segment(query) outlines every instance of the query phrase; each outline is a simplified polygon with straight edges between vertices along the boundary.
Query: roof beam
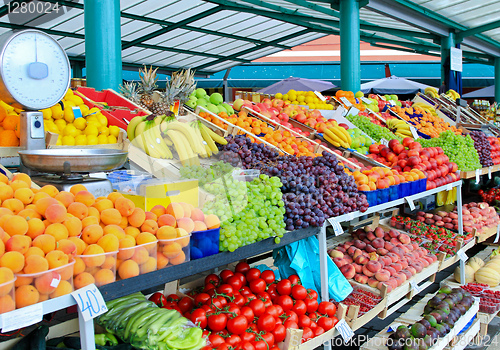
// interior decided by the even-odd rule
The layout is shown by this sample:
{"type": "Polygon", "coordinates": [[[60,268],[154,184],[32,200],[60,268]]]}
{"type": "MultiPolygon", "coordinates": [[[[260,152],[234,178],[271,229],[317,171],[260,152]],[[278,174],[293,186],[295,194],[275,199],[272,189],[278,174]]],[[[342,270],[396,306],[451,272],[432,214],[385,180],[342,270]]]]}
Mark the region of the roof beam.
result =
{"type": "Polygon", "coordinates": [[[122,50],[136,45],[145,41],[149,40],[158,36],[174,30],[188,24],[196,21],[200,19],[211,15],[222,10],[218,7],[215,7],[197,14],[177,23],[168,26],[133,40],[126,44],[122,46],[122,50]]]}
{"type": "Polygon", "coordinates": [[[456,33],[455,36],[456,37],[458,41],[462,41],[463,38],[474,35],[500,27],[500,20],[498,20],[483,25],[472,28],[456,33]]]}

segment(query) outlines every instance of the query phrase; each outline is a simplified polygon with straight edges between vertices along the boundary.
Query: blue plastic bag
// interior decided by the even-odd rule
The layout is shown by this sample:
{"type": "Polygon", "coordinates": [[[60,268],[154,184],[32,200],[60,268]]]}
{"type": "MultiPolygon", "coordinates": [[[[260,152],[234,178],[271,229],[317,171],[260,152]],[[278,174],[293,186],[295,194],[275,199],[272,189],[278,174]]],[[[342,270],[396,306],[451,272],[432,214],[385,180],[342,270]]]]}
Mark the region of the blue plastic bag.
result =
{"type": "MultiPolygon", "coordinates": [[[[315,290],[319,293],[321,290],[321,278],[320,269],[319,246],[318,240],[314,235],[305,239],[290,244],[274,251],[273,256],[275,260],[275,266],[277,266],[281,277],[297,274],[301,280],[302,284],[305,288],[310,288],[315,290]]],[[[336,265],[329,259],[327,258],[328,272],[329,298],[339,302],[345,299],[353,290],[346,278],[342,274],[336,265]]]]}

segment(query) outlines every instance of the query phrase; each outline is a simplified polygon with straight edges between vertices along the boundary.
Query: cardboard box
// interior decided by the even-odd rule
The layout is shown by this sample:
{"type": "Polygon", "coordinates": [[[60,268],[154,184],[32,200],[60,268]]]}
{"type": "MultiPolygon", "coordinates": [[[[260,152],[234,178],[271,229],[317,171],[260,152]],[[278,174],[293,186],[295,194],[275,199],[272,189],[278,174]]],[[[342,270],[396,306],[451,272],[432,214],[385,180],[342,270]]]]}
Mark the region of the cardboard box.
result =
{"type": "Polygon", "coordinates": [[[195,207],[198,207],[199,203],[199,197],[198,180],[191,179],[172,182],[168,182],[159,180],[153,180],[146,184],[142,184],[139,188],[139,194],[135,195],[123,193],[124,197],[131,199],[137,207],[143,208],[145,211],[149,211],[156,205],[161,205],[165,207],[174,202],[183,202],[191,204],[195,207]]]}

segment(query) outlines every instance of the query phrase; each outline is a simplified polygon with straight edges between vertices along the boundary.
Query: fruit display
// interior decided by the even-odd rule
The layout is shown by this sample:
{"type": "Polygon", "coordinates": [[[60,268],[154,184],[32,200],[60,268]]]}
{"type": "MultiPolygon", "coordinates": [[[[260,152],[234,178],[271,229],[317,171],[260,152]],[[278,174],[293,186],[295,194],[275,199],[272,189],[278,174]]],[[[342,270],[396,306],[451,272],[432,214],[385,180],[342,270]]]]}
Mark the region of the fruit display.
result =
{"type": "Polygon", "coordinates": [[[371,287],[382,290],[383,286],[390,292],[436,261],[437,257],[416,243],[412,243],[409,236],[392,229],[385,233],[384,228],[378,227],[372,231],[368,225],[363,229],[356,230],[352,235],[353,240],[340,244],[328,252],[333,261],[347,279],[352,279],[361,284],[367,284],[371,287]]]}
{"type": "MultiPolygon", "coordinates": [[[[352,306],[359,306],[358,318],[369,311],[378,304],[379,304],[382,299],[382,297],[362,288],[358,287],[359,286],[354,286],[353,291],[348,297],[341,302],[344,305],[348,306],[346,313],[349,313],[349,308],[352,306]]],[[[338,305],[340,303],[334,303],[338,305]]]]}
{"type": "Polygon", "coordinates": [[[450,131],[444,131],[438,137],[426,140],[427,139],[417,139],[417,142],[421,143],[423,147],[427,148],[430,147],[439,147],[443,150],[445,155],[449,158],[450,162],[456,163],[459,171],[470,171],[482,168],[477,151],[474,147],[474,142],[469,135],[464,136],[456,135],[450,131]]]}
{"type": "Polygon", "coordinates": [[[20,138],[20,119],[19,114],[21,110],[15,108],[0,100],[0,147],[18,147],[20,143],[19,136],[20,138]]]}
{"type": "Polygon", "coordinates": [[[286,94],[276,93],[274,98],[283,100],[286,104],[301,105],[307,105],[311,110],[318,109],[330,110],[333,109],[333,106],[325,101],[323,101],[312,91],[301,91],[289,90],[286,94]]]}
{"type": "Polygon", "coordinates": [[[458,99],[460,99],[460,94],[454,90],[453,89],[449,89],[445,94],[445,96],[449,98],[450,100],[455,101],[458,99]]]}
{"type": "Polygon", "coordinates": [[[196,121],[190,124],[179,122],[169,112],[168,115],[158,116],[139,116],[132,119],[128,125],[127,130],[128,137],[132,144],[140,149],[145,153],[153,158],[172,159],[173,155],[171,149],[176,151],[177,155],[183,166],[190,165],[200,165],[199,157],[206,158],[218,153],[218,149],[215,143],[226,144],[226,140],[218,135],[199,121],[196,121]]]}
{"type": "Polygon", "coordinates": [[[285,209],[280,188],[282,184],[278,177],[272,177],[262,174],[250,181],[240,181],[234,178],[233,174],[239,171],[226,163],[218,162],[209,168],[195,167],[185,167],[181,169],[181,175],[185,178],[194,178],[199,179],[201,188],[214,196],[213,200],[206,202],[203,210],[208,214],[217,215],[220,219],[221,223],[219,251],[233,251],[240,247],[274,236],[278,244],[285,231],[285,223],[284,219],[285,209]]]}
{"type": "Polygon", "coordinates": [[[392,108],[398,115],[416,128],[420,132],[431,137],[438,137],[440,133],[449,130],[456,134],[462,134],[461,130],[450,124],[438,116],[436,110],[428,104],[421,102],[416,102],[410,107],[405,108],[393,107],[392,108]]]}
{"type": "Polygon", "coordinates": [[[377,125],[373,124],[368,118],[361,115],[351,115],[346,117],[347,119],[360,129],[372,139],[378,143],[382,138],[388,140],[388,141],[394,139],[401,141],[402,138],[393,134],[390,130],[384,127],[377,125]]]}
{"type": "Polygon", "coordinates": [[[491,153],[491,146],[489,141],[486,135],[483,131],[477,130],[472,130],[468,135],[473,139],[474,143],[474,147],[477,152],[482,166],[485,167],[493,166],[494,164],[492,160],[491,153]]]}
{"type": "Polygon", "coordinates": [[[500,201],[500,188],[492,188],[486,191],[482,190],[477,191],[480,196],[482,201],[491,205],[495,208],[496,211],[500,211],[499,207],[500,201]]]}
{"type": "Polygon", "coordinates": [[[496,314],[500,309],[500,291],[494,291],[490,289],[488,285],[470,282],[460,288],[469,292],[472,296],[480,298],[479,312],[491,314],[496,314]]]}
{"type": "Polygon", "coordinates": [[[390,334],[386,344],[389,350],[397,350],[430,349],[441,338],[446,336],[451,330],[462,316],[471,308],[474,303],[474,299],[470,293],[460,288],[451,289],[449,286],[443,285],[435,296],[429,300],[425,306],[422,319],[412,325],[402,325],[398,327],[396,331],[390,334]]]}
{"type": "Polygon", "coordinates": [[[439,96],[438,89],[437,89],[434,87],[426,87],[424,91],[425,95],[426,95],[433,98],[439,98],[439,96]]]}
{"type": "Polygon", "coordinates": [[[335,317],[337,307],[331,302],[318,302],[318,295],[316,291],[304,287],[296,274],[276,281],[274,272],[270,270],[261,271],[251,267],[245,262],[239,262],[233,271],[228,269],[221,271],[219,275],[213,274],[206,276],[203,285],[188,292],[189,297],[180,297],[175,294],[166,296],[167,302],[164,307],[178,310],[196,324],[210,332],[208,338],[213,348],[221,349],[221,346],[248,348],[252,345],[256,349],[277,349],[277,344],[285,339],[287,329],[303,329],[301,342],[304,343],[332,329],[339,320],[335,317]]]}
{"type": "Polygon", "coordinates": [[[394,118],[387,120],[386,124],[388,129],[396,135],[402,138],[404,138],[408,137],[413,138],[412,131],[411,133],[410,126],[406,121],[395,118],[394,118]]]}
{"type": "Polygon", "coordinates": [[[224,103],[222,94],[216,92],[208,95],[204,89],[198,88],[192,92],[186,104],[187,105],[193,108],[200,106],[205,108],[214,114],[218,114],[222,112],[227,113],[229,116],[235,113],[234,109],[228,103],[224,103]]]}
{"type": "Polygon", "coordinates": [[[492,161],[494,166],[495,165],[500,164],[500,141],[498,138],[494,137],[488,137],[487,139],[490,144],[491,152],[490,151],[492,161]]]}
{"type": "Polygon", "coordinates": [[[362,134],[362,131],[358,128],[351,128],[347,130],[350,137],[351,141],[349,148],[355,150],[360,153],[365,155],[369,153],[369,148],[374,142],[368,137],[362,134]]]}
{"type": "Polygon", "coordinates": [[[323,136],[326,140],[336,147],[350,148],[352,141],[350,134],[348,133],[346,129],[338,125],[334,125],[324,131],[323,136]]]}
{"type": "Polygon", "coordinates": [[[128,296],[115,299],[106,303],[109,311],[98,317],[97,322],[101,326],[108,332],[116,336],[125,342],[130,344],[137,349],[155,349],[162,350],[173,349],[196,350],[200,349],[206,345],[207,341],[202,329],[197,326],[192,324],[176,310],[158,307],[154,302],[148,300],[140,293],[135,293],[128,296]]]}
{"type": "Polygon", "coordinates": [[[347,174],[342,166],[333,154],[325,152],[320,156],[314,158],[310,157],[297,157],[285,155],[281,156],[274,150],[263,144],[252,143],[248,138],[240,135],[230,139],[227,145],[221,147],[221,160],[244,169],[256,169],[269,176],[276,176],[281,180],[285,214],[286,231],[312,226],[317,227],[323,225],[326,218],[341,215],[359,210],[366,211],[368,204],[364,195],[359,193],[353,177],[347,174]]]}
{"type": "MultiPolygon", "coordinates": [[[[465,283],[475,282],[486,285],[490,287],[497,287],[500,283],[500,256],[497,250],[490,255],[489,261],[485,262],[480,259],[476,257],[469,259],[465,267],[465,283]]],[[[454,276],[455,280],[460,281],[460,267],[459,265],[455,271],[454,276]]]]}

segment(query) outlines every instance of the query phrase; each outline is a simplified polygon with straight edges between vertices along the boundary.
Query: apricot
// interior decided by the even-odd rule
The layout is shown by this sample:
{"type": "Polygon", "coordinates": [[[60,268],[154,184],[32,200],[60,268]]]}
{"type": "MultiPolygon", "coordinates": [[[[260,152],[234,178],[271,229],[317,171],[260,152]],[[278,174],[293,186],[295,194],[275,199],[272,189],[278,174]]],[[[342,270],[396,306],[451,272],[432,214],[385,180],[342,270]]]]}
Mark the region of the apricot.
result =
{"type": "Polygon", "coordinates": [[[0,183],[7,184],[9,183],[9,180],[7,176],[1,173],[0,174],[0,183]]]}
{"type": "Polygon", "coordinates": [[[113,203],[114,204],[117,198],[123,197],[123,195],[121,193],[117,192],[110,192],[112,193],[108,194],[107,199],[111,200],[113,203]]]}
{"type": "Polygon", "coordinates": [[[128,219],[127,217],[123,216],[121,219],[121,221],[119,225],[122,229],[124,229],[129,226],[128,219]]]}
{"type": "Polygon", "coordinates": [[[63,239],[59,241],[58,242],[57,246],[57,250],[62,252],[68,256],[68,259],[72,259],[76,256],[77,252],[77,247],[75,243],[70,240],[69,239],[63,239]]]}
{"type": "Polygon", "coordinates": [[[12,236],[17,235],[25,235],[28,231],[29,227],[28,223],[25,218],[24,218],[20,216],[14,215],[4,222],[3,221],[2,227],[6,233],[12,236]]]}
{"type": "Polygon", "coordinates": [[[36,210],[39,214],[45,217],[45,213],[47,209],[50,205],[58,204],[59,202],[55,199],[49,196],[49,197],[40,198],[35,204],[36,210]]]}
{"type": "Polygon", "coordinates": [[[82,220],[88,216],[89,209],[85,204],[78,202],[72,202],[68,207],[67,212],[79,219],[82,220]]]}
{"type": "Polygon", "coordinates": [[[85,190],[81,191],[79,191],[79,192],[75,194],[75,199],[74,197],[75,202],[79,202],[84,204],[88,207],[92,206],[95,202],[95,198],[93,194],[85,190]]]}
{"type": "Polygon", "coordinates": [[[200,221],[204,222],[205,216],[203,212],[199,209],[197,208],[193,208],[193,209],[191,212],[191,219],[194,221],[200,221]]]}
{"type": "Polygon", "coordinates": [[[2,207],[0,207],[0,218],[1,218],[6,215],[14,215],[14,214],[10,209],[2,207]]]}
{"type": "Polygon", "coordinates": [[[111,208],[110,209],[106,209],[101,212],[101,221],[106,225],[110,225],[115,224],[113,225],[118,225],[121,223],[122,217],[120,213],[117,209],[111,208]]]}
{"type": "Polygon", "coordinates": [[[161,240],[164,240],[177,238],[177,232],[175,228],[171,226],[161,226],[156,233],[156,237],[161,240]]]}
{"type": "Polygon", "coordinates": [[[74,202],[74,198],[75,196],[70,192],[64,191],[62,191],[58,193],[54,198],[60,202],[67,208],[68,208],[70,204],[74,202]]]}
{"type": "Polygon", "coordinates": [[[16,251],[22,253],[20,254],[25,254],[28,250],[30,247],[32,242],[30,237],[27,236],[15,235],[9,239],[5,245],[5,249],[7,252],[12,251],[16,251]]]}
{"type": "Polygon", "coordinates": [[[37,289],[32,285],[23,285],[15,289],[15,294],[16,308],[20,308],[38,303],[39,301],[40,295],[37,289]]]}
{"type": "Polygon", "coordinates": [[[8,234],[0,227],[0,239],[5,245],[6,243],[7,242],[9,238],[10,240],[10,235],[8,234]]]}
{"type": "Polygon", "coordinates": [[[177,227],[177,222],[175,218],[172,215],[168,214],[164,214],[158,217],[158,226],[161,227],[166,226],[177,227]]]}
{"type": "Polygon", "coordinates": [[[59,284],[61,280],[62,279],[60,274],[54,271],[50,271],[34,279],[34,284],[37,290],[42,294],[49,294],[55,291],[56,288],[59,284]]]}
{"type": "Polygon", "coordinates": [[[161,252],[158,252],[157,255],[157,269],[161,269],[165,267],[169,264],[169,259],[164,256],[161,252]]]}
{"type": "Polygon", "coordinates": [[[94,275],[95,283],[97,287],[111,283],[115,281],[115,274],[112,270],[108,269],[99,269],[94,275]]]}
{"type": "Polygon", "coordinates": [[[94,207],[89,207],[88,210],[88,216],[92,216],[96,218],[97,218],[98,221],[100,221],[100,212],[94,207]]]}
{"type": "Polygon", "coordinates": [[[101,266],[105,261],[105,257],[104,253],[105,253],[102,247],[96,244],[89,244],[91,245],[87,246],[83,253],[82,258],[84,262],[87,267],[94,267],[101,266]]]}
{"type": "Polygon", "coordinates": [[[87,245],[81,238],[77,237],[69,237],[68,240],[72,242],[76,245],[76,255],[81,255],[87,246],[87,245]]]}
{"type": "Polygon", "coordinates": [[[25,205],[31,204],[33,200],[34,196],[34,194],[32,190],[28,188],[18,188],[14,193],[14,198],[18,199],[19,200],[25,205]]]}
{"type": "Polygon", "coordinates": [[[205,216],[205,223],[209,230],[210,229],[215,229],[220,227],[220,222],[219,218],[215,215],[214,214],[210,214],[205,216]]]}
{"type": "Polygon", "coordinates": [[[9,186],[13,189],[14,193],[19,189],[24,188],[28,188],[29,190],[29,187],[27,183],[23,181],[17,180],[15,180],[10,182],[9,186]]]}
{"type": "Polygon", "coordinates": [[[70,192],[74,195],[76,196],[77,193],[81,191],[87,191],[87,189],[84,185],[80,184],[76,184],[78,185],[75,185],[70,188],[70,192]]]}
{"type": "Polygon", "coordinates": [[[8,268],[4,267],[0,267],[0,296],[3,296],[9,293],[12,289],[14,285],[14,283],[12,283],[14,279],[14,273],[8,268]]]}
{"type": "Polygon", "coordinates": [[[49,299],[49,294],[40,294],[39,301],[40,302],[41,302],[45,301],[49,299]]]}
{"type": "Polygon", "coordinates": [[[66,220],[67,216],[67,211],[66,207],[60,204],[54,204],[47,207],[47,208],[45,212],[45,216],[47,220],[48,220],[52,223],[61,223],[66,220]]]}
{"type": "MultiPolygon", "coordinates": [[[[37,194],[36,192],[32,201],[32,205],[33,204],[37,205],[36,204],[40,199],[45,198],[50,198],[50,197],[47,193],[43,192],[37,192],[37,194]]],[[[32,190],[33,192],[33,189],[32,190]]]]}
{"type": "Polygon", "coordinates": [[[194,221],[187,217],[183,218],[181,218],[177,220],[177,224],[178,228],[182,228],[183,229],[188,233],[189,233],[193,232],[194,228],[194,221]]]}
{"type": "Polygon", "coordinates": [[[208,229],[206,225],[203,221],[194,221],[194,227],[193,232],[204,231],[208,229]]]}
{"type": "Polygon", "coordinates": [[[85,243],[90,244],[94,244],[98,242],[101,237],[103,237],[104,232],[102,227],[96,224],[86,226],[83,230],[81,237],[85,243]]]}
{"type": "Polygon", "coordinates": [[[184,217],[184,211],[183,206],[179,203],[171,203],[167,206],[166,211],[166,213],[172,215],[177,220],[183,217],[184,217]]]}
{"type": "Polygon", "coordinates": [[[166,208],[164,206],[160,205],[156,205],[152,208],[151,208],[150,212],[154,213],[157,217],[159,217],[164,214],[166,214],[166,208]]]}
{"type": "Polygon", "coordinates": [[[71,237],[79,236],[82,233],[83,225],[81,220],[75,217],[68,217],[63,223],[63,224],[68,230],[68,236],[71,237]]]}
{"type": "Polygon", "coordinates": [[[176,231],[177,231],[177,235],[179,239],[176,241],[183,247],[185,247],[189,245],[190,239],[190,234],[181,228],[177,228],[176,231]],[[180,238],[183,237],[185,238],[180,238]]]}
{"type": "Polygon", "coordinates": [[[2,207],[9,209],[16,215],[21,211],[24,209],[24,204],[19,199],[13,198],[9,198],[11,199],[6,199],[6,200],[2,202],[2,207]]]}
{"type": "Polygon", "coordinates": [[[23,217],[28,221],[34,218],[41,219],[42,217],[36,210],[27,208],[25,208],[16,215],[23,217]]]}
{"type": "Polygon", "coordinates": [[[119,241],[118,237],[113,234],[107,234],[103,236],[98,240],[97,244],[103,248],[104,252],[114,252],[118,251],[119,247],[119,241]]]}
{"type": "MultiPolygon", "coordinates": [[[[18,274],[15,282],[15,286],[16,288],[20,286],[25,285],[32,284],[34,279],[32,278],[34,277],[24,277],[24,275],[20,274],[18,274]]],[[[22,274],[22,271],[21,272],[22,274]]]]}
{"type": "Polygon", "coordinates": [[[131,236],[127,235],[125,237],[119,240],[119,248],[118,259],[124,260],[129,259],[133,256],[134,252],[134,249],[132,249],[136,244],[135,238],[131,236]]]}
{"type": "Polygon", "coordinates": [[[5,185],[0,185],[0,199],[2,202],[8,199],[13,198],[14,194],[14,190],[8,185],[7,185],[3,184],[5,185]]]}
{"type": "Polygon", "coordinates": [[[140,270],[138,264],[133,260],[126,260],[121,263],[118,269],[118,274],[121,279],[125,279],[137,276],[140,274],[140,270]]]}
{"type": "Polygon", "coordinates": [[[23,270],[24,274],[31,274],[38,273],[49,270],[49,264],[47,259],[38,255],[31,255],[25,258],[25,265],[23,270]]]}
{"type": "Polygon", "coordinates": [[[148,232],[141,232],[136,238],[136,244],[139,245],[156,242],[157,240],[156,236],[148,232]]]}
{"type": "Polygon", "coordinates": [[[15,309],[15,304],[14,299],[11,297],[12,296],[7,294],[0,297],[0,314],[12,311],[15,309]]]}
{"type": "Polygon", "coordinates": [[[157,260],[153,257],[149,257],[144,263],[140,265],[140,274],[143,274],[154,271],[157,269],[157,260]]]}
{"type": "Polygon", "coordinates": [[[139,208],[136,207],[132,213],[132,214],[128,216],[128,221],[131,226],[137,227],[141,227],[146,219],[146,215],[143,209],[139,208]]]}
{"type": "Polygon", "coordinates": [[[194,208],[191,204],[182,202],[179,202],[179,203],[182,207],[184,211],[184,216],[185,218],[189,218],[191,217],[191,213],[194,208]]]}
{"type": "Polygon", "coordinates": [[[186,261],[185,253],[181,250],[179,254],[175,257],[170,259],[169,263],[170,262],[173,265],[177,265],[182,263],[186,261]]]}
{"type": "Polygon", "coordinates": [[[124,229],[124,233],[127,235],[129,235],[135,238],[138,236],[141,231],[137,228],[132,226],[128,226],[124,229]]]}
{"type": "Polygon", "coordinates": [[[32,245],[32,246],[40,248],[44,253],[45,254],[49,253],[51,251],[55,250],[56,246],[56,240],[54,236],[46,234],[43,234],[38,236],[33,240],[32,245]]]}
{"type": "Polygon", "coordinates": [[[114,254],[111,254],[107,255],[104,262],[101,266],[101,268],[106,269],[114,269],[116,265],[116,260],[114,254]]]}
{"type": "Polygon", "coordinates": [[[140,229],[143,232],[148,232],[154,234],[156,233],[158,229],[158,225],[156,221],[147,219],[144,222],[140,229]]]}
{"type": "Polygon", "coordinates": [[[75,257],[75,263],[73,267],[73,276],[76,276],[82,273],[86,270],[86,266],[82,258],[80,257],[75,257]]]}
{"type": "Polygon", "coordinates": [[[148,260],[149,256],[148,250],[143,246],[139,246],[135,247],[133,255],[131,259],[135,261],[138,265],[140,265],[144,263],[148,260]]]}
{"type": "Polygon", "coordinates": [[[69,232],[65,225],[61,223],[53,223],[46,227],[44,234],[52,235],[56,240],[57,241],[59,241],[63,239],[67,239],[69,236],[69,232]]]}
{"type": "Polygon", "coordinates": [[[158,217],[153,213],[149,211],[146,211],[145,214],[145,220],[152,220],[156,222],[157,222],[158,217]]]}
{"type": "Polygon", "coordinates": [[[73,292],[73,287],[70,282],[66,281],[67,280],[62,280],[57,287],[54,292],[49,295],[50,298],[52,299],[65,295],[69,294],[73,292]]]}
{"type": "Polygon", "coordinates": [[[162,242],[163,244],[161,249],[161,253],[166,257],[170,259],[174,258],[179,255],[182,251],[182,247],[179,243],[175,242],[162,242]]]}
{"type": "Polygon", "coordinates": [[[84,287],[93,283],[95,283],[95,279],[93,275],[87,272],[83,272],[74,277],[73,281],[75,289],[79,289],[84,287]]]}
{"type": "Polygon", "coordinates": [[[135,205],[133,201],[127,198],[123,197],[118,197],[115,202],[114,204],[115,208],[119,211],[122,216],[127,217],[131,215],[134,211],[135,209],[135,205]]]}
{"type": "Polygon", "coordinates": [[[51,185],[46,185],[41,188],[40,189],[41,192],[43,192],[47,193],[50,197],[54,198],[59,192],[59,191],[55,186],[51,185]]]}
{"type": "MultiPolygon", "coordinates": [[[[45,258],[48,262],[49,266],[49,269],[54,269],[68,264],[69,260],[68,255],[67,255],[63,252],[59,250],[55,250],[46,254],[45,258]]],[[[76,251],[76,246],[75,249],[76,251]]]]}
{"type": "Polygon", "coordinates": [[[44,254],[43,250],[38,247],[33,247],[35,246],[31,247],[30,247],[26,253],[24,255],[25,258],[31,255],[38,255],[42,257],[45,257],[45,252],[44,254]]]}
{"type": "Polygon", "coordinates": [[[98,201],[96,201],[93,205],[93,207],[97,209],[100,213],[101,212],[106,209],[109,209],[114,208],[113,202],[111,200],[107,199],[102,199],[98,201]]]}
{"type": "Polygon", "coordinates": [[[30,176],[24,173],[17,173],[13,174],[11,181],[18,181],[16,180],[22,181],[26,183],[28,188],[30,188],[32,183],[30,176]]]}
{"type": "Polygon", "coordinates": [[[99,220],[94,216],[88,216],[82,220],[82,228],[84,229],[89,226],[94,225],[99,225],[99,220]]]}
{"type": "Polygon", "coordinates": [[[64,280],[69,280],[73,275],[74,266],[73,262],[68,263],[70,264],[64,265],[54,271],[58,272],[61,276],[61,279],[64,280]]]}

